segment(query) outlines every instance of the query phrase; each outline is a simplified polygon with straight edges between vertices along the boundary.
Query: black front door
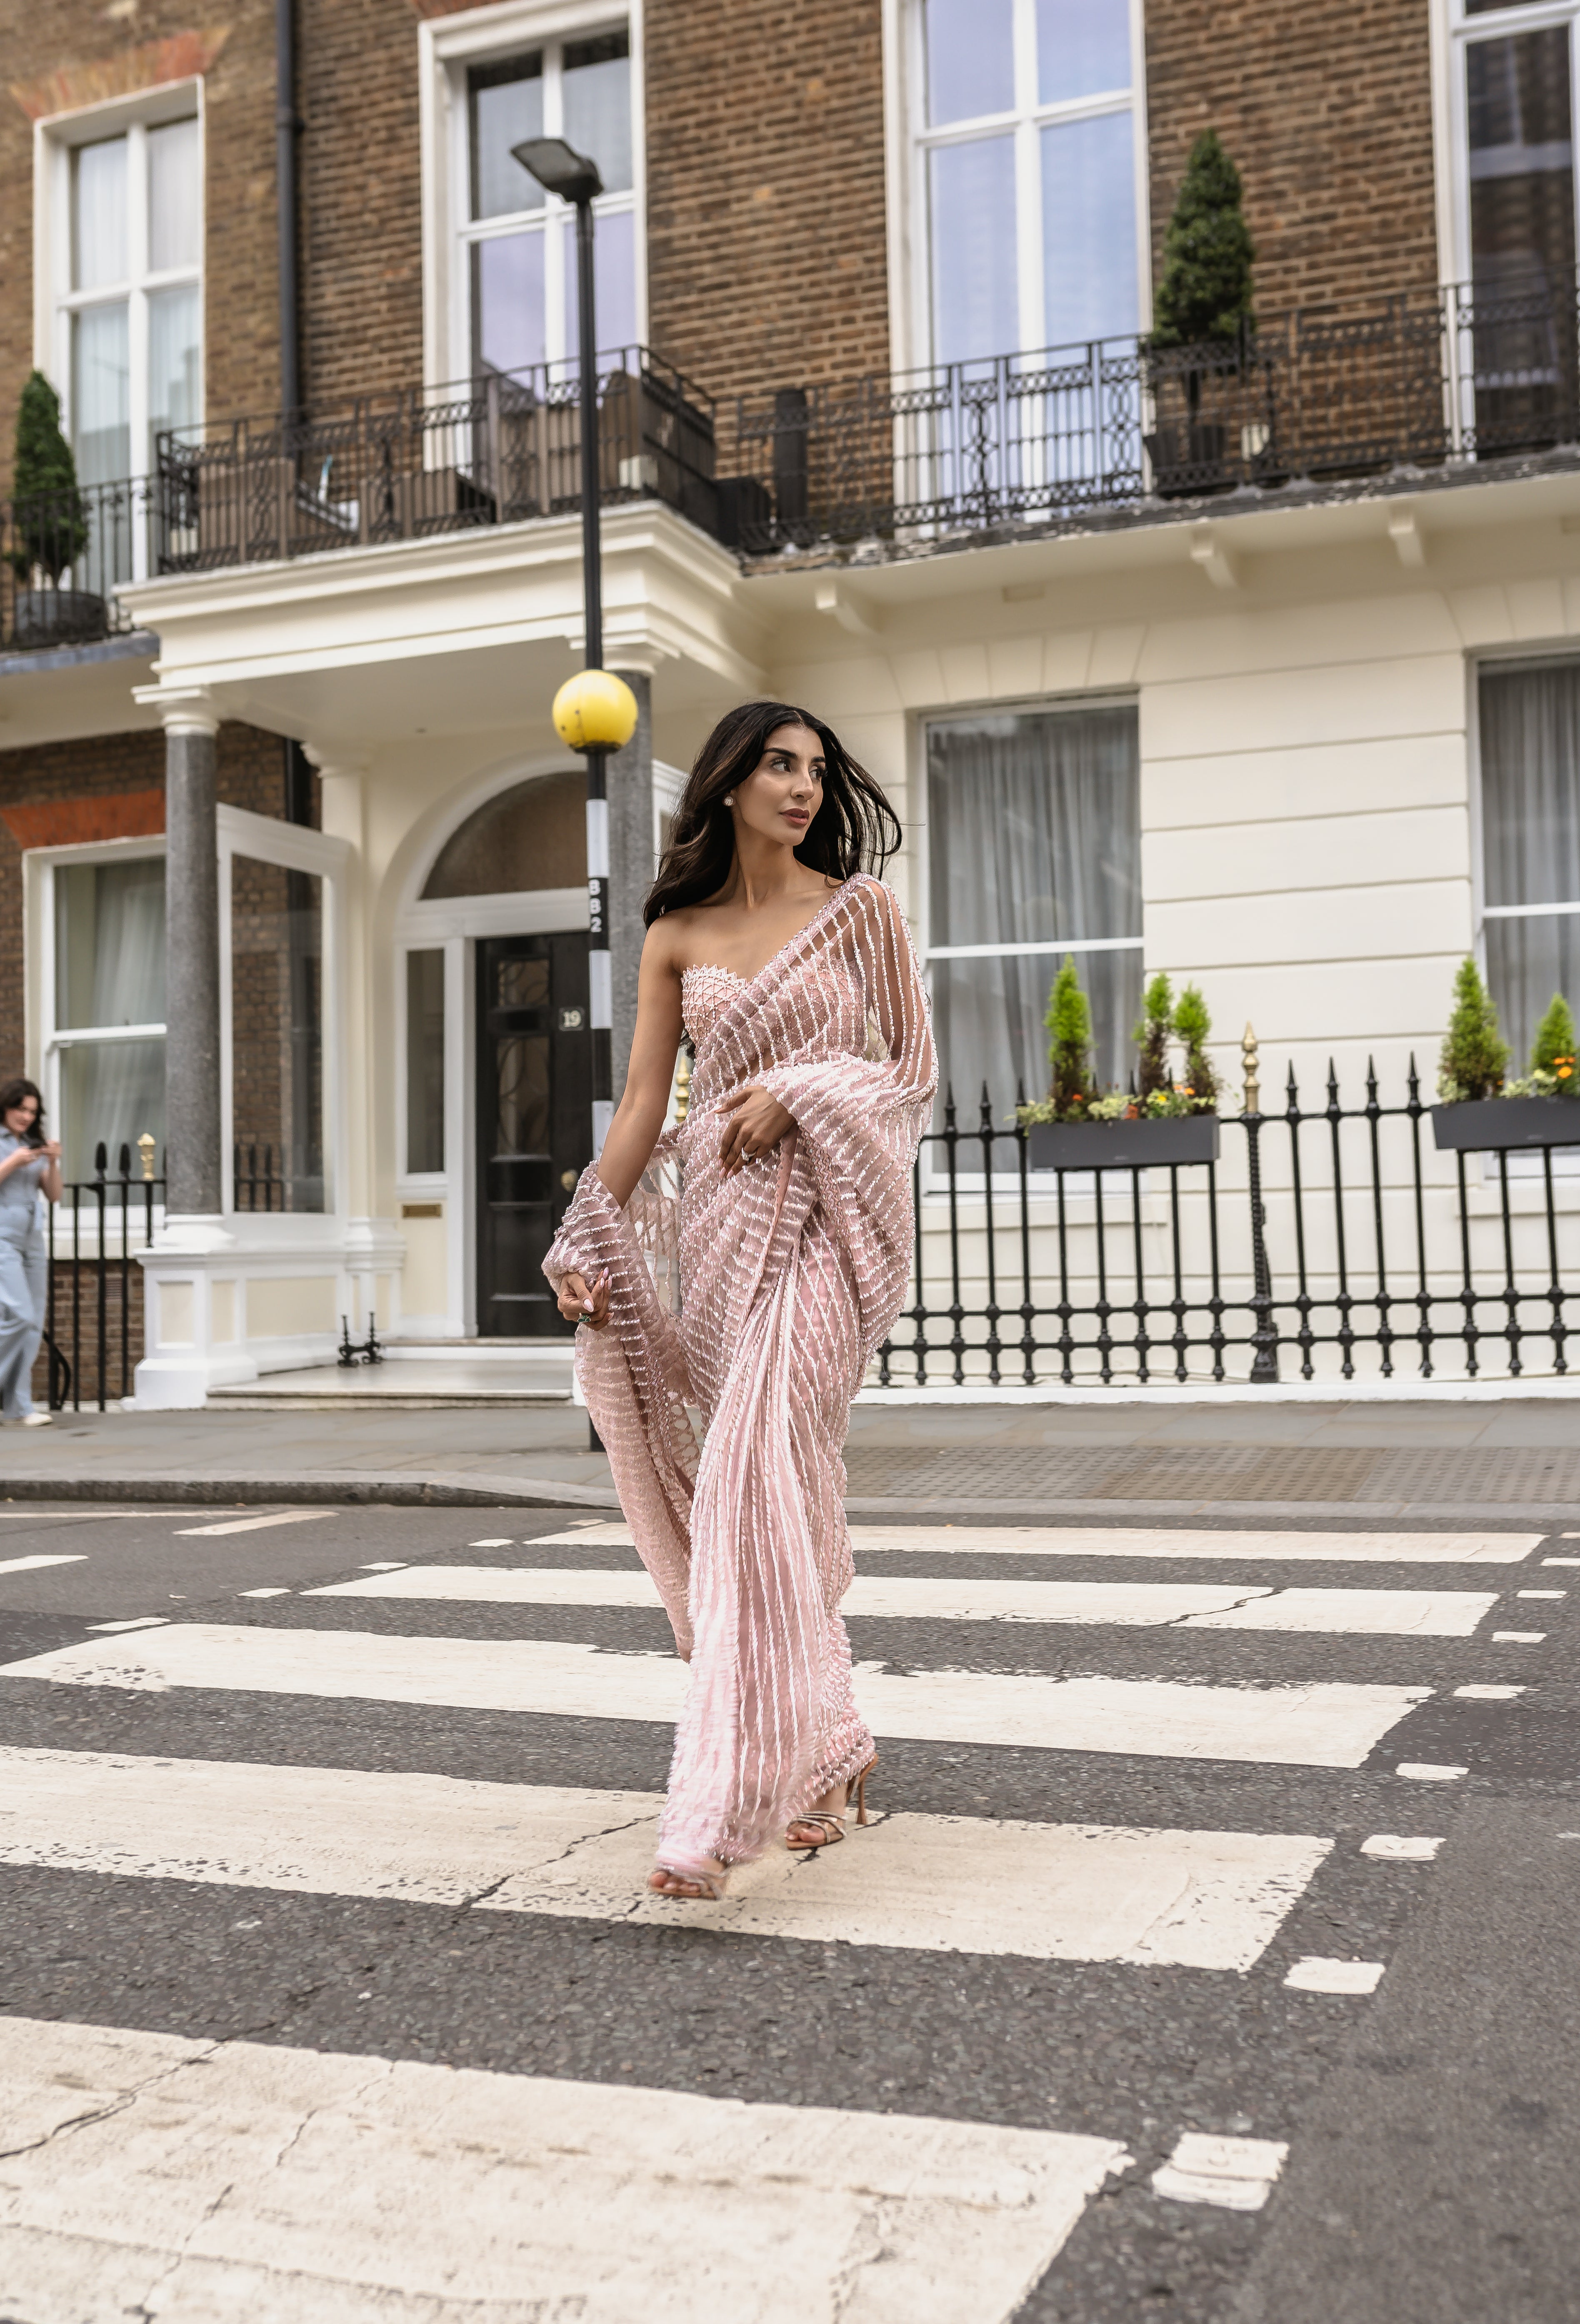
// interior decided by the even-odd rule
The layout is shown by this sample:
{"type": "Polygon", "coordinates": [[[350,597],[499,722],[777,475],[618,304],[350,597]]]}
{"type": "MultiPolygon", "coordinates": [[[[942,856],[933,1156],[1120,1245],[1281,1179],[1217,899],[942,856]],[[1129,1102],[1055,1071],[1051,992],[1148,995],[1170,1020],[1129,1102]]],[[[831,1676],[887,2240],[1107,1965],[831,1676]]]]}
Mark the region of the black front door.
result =
{"type": "Polygon", "coordinates": [[[541,1263],[592,1149],[587,936],[573,932],[481,940],[477,945],[476,1054],[478,1192],[477,1328],[481,1336],[540,1337],[568,1333],[541,1271],[541,1263]]]}

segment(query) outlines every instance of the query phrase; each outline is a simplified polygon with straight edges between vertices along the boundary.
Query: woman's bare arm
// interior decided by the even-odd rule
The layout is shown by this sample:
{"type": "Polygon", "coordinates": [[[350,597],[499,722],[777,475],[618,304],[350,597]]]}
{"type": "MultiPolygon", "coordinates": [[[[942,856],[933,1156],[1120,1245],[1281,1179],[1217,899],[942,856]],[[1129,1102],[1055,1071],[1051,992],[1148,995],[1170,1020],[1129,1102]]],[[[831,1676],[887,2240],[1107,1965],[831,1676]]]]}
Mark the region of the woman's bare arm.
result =
{"type": "Polygon", "coordinates": [[[624,1090],[597,1164],[599,1177],[616,1203],[623,1207],[637,1185],[665,1122],[682,1029],[679,976],[673,959],[670,932],[661,920],[646,936],[640,966],[637,1017],[624,1090]]]}

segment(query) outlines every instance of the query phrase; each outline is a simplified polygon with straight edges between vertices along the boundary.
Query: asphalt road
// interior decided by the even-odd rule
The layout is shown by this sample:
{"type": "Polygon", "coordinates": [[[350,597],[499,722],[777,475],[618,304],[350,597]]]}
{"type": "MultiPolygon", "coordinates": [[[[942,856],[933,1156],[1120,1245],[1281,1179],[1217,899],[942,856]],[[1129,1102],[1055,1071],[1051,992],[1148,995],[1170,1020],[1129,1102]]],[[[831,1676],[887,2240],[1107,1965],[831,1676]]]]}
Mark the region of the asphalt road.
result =
{"type": "Polygon", "coordinates": [[[576,1511],[72,1508],[0,1514],[0,2324],[300,2319],[722,2317],[1105,2324],[1138,2318],[1284,2324],[1548,2324],[1578,2316],[1575,2152],[1580,2126],[1580,1730],[1575,1719],[1580,1540],[1505,1526],[1429,1563],[1350,1526],[1296,1561],[1264,1530],[1234,1556],[1171,1554],[1171,1527],[1062,1555],[1053,1535],[961,1551],[940,1526],[856,1556],[874,1611],[850,1620],[882,1749],[875,1803],[892,1821],[717,1907],[636,1908],[647,1812],[668,1766],[668,1635],[629,1550],[576,1511]],[[564,2246],[564,2275],[536,2282],[513,2214],[525,2165],[465,2178],[520,2096],[542,2127],[586,2099],[603,2141],[650,2139],[607,2199],[574,2172],[535,2230],[564,2246]],[[411,2120],[357,2118],[366,2164],[313,2159],[307,2123],[341,2102],[314,2080],[346,2060],[430,2070],[388,2086],[424,2123],[410,2198],[411,2120]],[[827,2182],[753,2163],[751,2137],[836,2144],[818,2108],[854,2117],[855,2163],[827,2182]],[[177,2133],[167,2117],[196,2064],[229,2074],[223,2135],[192,2098],[177,2133]],[[475,2223],[435,2277],[411,2216],[433,2208],[475,2223]],[[266,2163],[224,2161],[253,2107],[294,2125],[266,2163]],[[465,2068],[468,2130],[431,2111],[465,2068]],[[246,2207],[268,2181],[267,2232],[246,2207]]]}

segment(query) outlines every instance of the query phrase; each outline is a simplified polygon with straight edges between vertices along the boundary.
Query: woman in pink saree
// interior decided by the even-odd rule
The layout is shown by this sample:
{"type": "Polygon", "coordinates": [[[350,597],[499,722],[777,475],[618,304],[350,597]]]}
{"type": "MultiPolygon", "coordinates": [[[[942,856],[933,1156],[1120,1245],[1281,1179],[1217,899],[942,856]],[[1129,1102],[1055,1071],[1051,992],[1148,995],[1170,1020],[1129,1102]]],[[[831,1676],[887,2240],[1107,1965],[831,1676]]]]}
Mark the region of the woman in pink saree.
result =
{"type": "Polygon", "coordinates": [[[752,703],[726,715],[697,759],[645,915],[637,1022],[624,1093],[597,1164],[586,1171],[544,1266],[565,1315],[578,1320],[577,1370],[627,1518],[689,1668],[651,1886],[675,1896],[719,1897],[729,1869],[777,1843],[812,1848],[842,1839],[847,1801],[876,1757],[856,1705],[840,1602],[852,1579],[842,1452],[852,1398],[903,1301],[913,1234],[911,1170],[937,1080],[929,1009],[908,930],[892,892],[863,867],[893,853],[900,828],[882,793],[822,722],[784,704],[752,703]],[[696,1051],[688,1111],[680,1130],[661,1136],[683,1031],[696,1051]]]}

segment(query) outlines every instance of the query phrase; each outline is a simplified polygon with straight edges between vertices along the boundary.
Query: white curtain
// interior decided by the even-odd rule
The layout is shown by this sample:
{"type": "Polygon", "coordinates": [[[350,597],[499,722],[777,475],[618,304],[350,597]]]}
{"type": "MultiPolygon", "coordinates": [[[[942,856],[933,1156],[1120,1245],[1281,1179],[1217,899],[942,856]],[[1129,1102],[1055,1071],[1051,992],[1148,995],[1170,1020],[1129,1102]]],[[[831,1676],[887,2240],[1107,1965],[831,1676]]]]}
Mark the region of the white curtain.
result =
{"type": "MultiPolygon", "coordinates": [[[[63,1031],[162,1023],[164,1016],[164,865],[162,857],[63,868],[56,872],[57,1020],[63,1031]]],[[[151,1131],[162,1150],[164,1137],[164,1043],[162,1037],[144,1040],[72,1044],[63,1052],[60,1124],[69,1177],[91,1176],[96,1145],[103,1140],[114,1172],[122,1141],[134,1148],[138,1136],[151,1131]]]]}
{"type": "MultiPolygon", "coordinates": [[[[1485,901],[1489,907],[1580,902],[1580,661],[1483,669],[1479,684],[1485,901]]],[[[1486,921],[1489,979],[1505,1035],[1514,1044],[1514,1070],[1524,1070],[1537,1026],[1556,990],[1580,1006],[1580,913],[1486,921]]]]}
{"type": "MultiPolygon", "coordinates": [[[[1044,713],[984,715],[932,724],[928,733],[930,885],[929,947],[1141,937],[1138,752],[1136,709],[1129,705],[1044,713]]],[[[932,962],[931,978],[943,1074],[972,1120],[984,1078],[998,1120],[1009,1113],[1021,1082],[1032,1097],[1046,1088],[1048,1038],[1041,1021],[1062,954],[1057,952],[932,962]]],[[[1137,948],[1074,954],[1092,1004],[1099,1082],[1123,1084],[1132,1062],[1129,1036],[1140,1005],[1142,953],[1137,948]]]]}

